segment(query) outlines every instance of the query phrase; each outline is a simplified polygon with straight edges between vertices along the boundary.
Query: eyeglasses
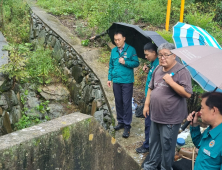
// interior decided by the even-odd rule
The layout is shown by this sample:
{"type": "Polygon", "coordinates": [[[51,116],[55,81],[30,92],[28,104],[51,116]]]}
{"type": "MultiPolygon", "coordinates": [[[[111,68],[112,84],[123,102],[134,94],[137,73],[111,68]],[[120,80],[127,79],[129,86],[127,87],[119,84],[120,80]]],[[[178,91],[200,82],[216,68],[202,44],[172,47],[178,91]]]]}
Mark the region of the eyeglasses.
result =
{"type": "Polygon", "coordinates": [[[162,59],[162,56],[165,60],[166,59],[171,55],[174,53],[172,53],[170,54],[158,55],[158,58],[161,59],[162,59]]]}

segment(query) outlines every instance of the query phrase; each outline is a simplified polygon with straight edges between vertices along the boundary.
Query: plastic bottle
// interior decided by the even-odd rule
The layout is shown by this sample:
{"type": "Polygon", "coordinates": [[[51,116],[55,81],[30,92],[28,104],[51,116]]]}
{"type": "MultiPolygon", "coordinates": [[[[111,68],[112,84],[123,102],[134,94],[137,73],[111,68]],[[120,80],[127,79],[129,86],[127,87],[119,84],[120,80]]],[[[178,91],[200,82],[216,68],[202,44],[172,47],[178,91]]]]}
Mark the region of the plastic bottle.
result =
{"type": "Polygon", "coordinates": [[[177,140],[176,147],[178,152],[179,152],[181,148],[185,143],[185,139],[181,138],[177,138],[177,140]]]}

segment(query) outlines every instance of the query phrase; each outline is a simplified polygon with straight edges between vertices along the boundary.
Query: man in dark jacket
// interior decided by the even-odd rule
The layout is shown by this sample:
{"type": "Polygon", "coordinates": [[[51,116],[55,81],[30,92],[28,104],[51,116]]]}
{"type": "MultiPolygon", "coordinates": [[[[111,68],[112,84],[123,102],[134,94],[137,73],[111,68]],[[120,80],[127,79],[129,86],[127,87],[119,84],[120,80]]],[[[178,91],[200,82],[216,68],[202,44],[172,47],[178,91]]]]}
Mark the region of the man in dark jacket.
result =
{"type": "Polygon", "coordinates": [[[117,117],[118,125],[114,127],[116,131],[120,129],[124,128],[124,132],[122,136],[126,138],[128,138],[130,134],[130,130],[131,126],[130,125],[132,121],[132,103],[131,105],[133,91],[134,73],[133,69],[139,66],[139,62],[135,49],[131,46],[126,43],[125,42],[125,38],[126,39],[123,32],[119,31],[117,31],[114,35],[114,39],[116,46],[116,47],[112,49],[109,65],[108,81],[107,84],[110,88],[113,81],[113,89],[115,98],[115,102],[117,114],[117,117]]]}

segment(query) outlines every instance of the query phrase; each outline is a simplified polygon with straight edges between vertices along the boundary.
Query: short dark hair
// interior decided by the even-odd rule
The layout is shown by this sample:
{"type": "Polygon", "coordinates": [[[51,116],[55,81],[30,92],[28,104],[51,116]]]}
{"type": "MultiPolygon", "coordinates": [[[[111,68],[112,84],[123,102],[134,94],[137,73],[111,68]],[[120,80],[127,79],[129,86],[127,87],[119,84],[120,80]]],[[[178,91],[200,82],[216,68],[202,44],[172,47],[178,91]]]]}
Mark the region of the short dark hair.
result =
{"type": "Polygon", "coordinates": [[[155,51],[157,55],[157,46],[154,44],[150,42],[144,45],[144,50],[147,50],[152,52],[155,51]]]}
{"type": "Polygon", "coordinates": [[[121,30],[116,30],[114,33],[114,35],[120,34],[124,37],[125,37],[125,33],[121,30]]]}
{"type": "Polygon", "coordinates": [[[207,92],[203,94],[202,93],[202,98],[207,98],[206,103],[206,104],[211,110],[213,107],[217,107],[218,108],[221,115],[222,115],[222,93],[218,92],[207,92]]]}

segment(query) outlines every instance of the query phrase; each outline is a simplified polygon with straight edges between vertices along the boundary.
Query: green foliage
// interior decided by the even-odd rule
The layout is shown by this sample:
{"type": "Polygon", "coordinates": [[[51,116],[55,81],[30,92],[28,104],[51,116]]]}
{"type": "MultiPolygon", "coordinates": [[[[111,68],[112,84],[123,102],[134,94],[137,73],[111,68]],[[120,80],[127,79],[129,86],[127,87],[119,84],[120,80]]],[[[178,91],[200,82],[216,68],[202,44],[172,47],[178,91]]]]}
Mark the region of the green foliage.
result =
{"type": "Polygon", "coordinates": [[[28,64],[27,62],[26,68],[29,74],[29,78],[28,78],[24,81],[29,82],[33,82],[42,84],[46,84],[50,83],[52,74],[53,75],[55,75],[56,65],[55,58],[54,60],[51,56],[51,50],[47,49],[45,50],[42,48],[38,48],[37,50],[32,52],[32,53],[29,57],[28,64]]]}
{"type": "Polygon", "coordinates": [[[108,64],[110,59],[110,51],[103,49],[105,50],[100,50],[100,54],[99,59],[98,57],[99,62],[103,63],[108,64]]]}
{"type": "Polygon", "coordinates": [[[159,31],[155,31],[160,35],[166,40],[171,43],[174,43],[172,36],[172,32],[171,31],[161,30],[157,30],[159,31]]]}
{"type": "Polygon", "coordinates": [[[66,140],[68,140],[70,137],[70,131],[69,127],[64,127],[62,130],[63,139],[66,140]]]}
{"type": "Polygon", "coordinates": [[[66,79],[65,78],[63,74],[59,71],[55,71],[55,70],[59,70],[57,64],[56,65],[56,60],[51,57],[51,50],[48,49],[44,50],[43,48],[39,48],[35,51],[29,51],[30,46],[31,45],[27,43],[25,44],[13,45],[6,46],[5,50],[8,50],[10,55],[9,56],[9,63],[4,65],[0,68],[0,72],[4,73],[9,75],[9,78],[13,78],[22,82],[29,82],[43,84],[47,84],[51,82],[52,75],[53,76],[61,77],[64,81],[66,79]]]}
{"type": "Polygon", "coordinates": [[[49,110],[51,109],[48,107],[49,101],[48,100],[43,102],[41,102],[37,107],[36,105],[36,109],[40,112],[44,114],[45,113],[49,110]]]}
{"type": "MultiPolygon", "coordinates": [[[[167,1],[163,0],[123,0],[119,1],[115,0],[84,0],[80,1],[72,0],[67,1],[65,0],[38,0],[38,4],[42,7],[46,9],[51,13],[55,15],[61,15],[74,14],[77,19],[82,18],[88,21],[87,27],[96,29],[99,33],[103,32],[110,27],[111,23],[116,22],[122,22],[131,23],[132,20],[139,21],[148,22],[152,24],[160,25],[165,23],[166,16],[165,18],[166,13],[167,1]]],[[[171,0],[174,7],[180,8],[180,0],[171,0]]],[[[176,18],[175,15],[178,16],[178,11],[171,14],[172,18],[176,18]]],[[[187,0],[187,5],[193,1],[191,0],[187,0]]],[[[78,32],[81,32],[80,26],[78,32]]],[[[87,28],[83,28],[83,31],[87,28]]],[[[179,19],[177,16],[177,21],[179,19]]]]}
{"type": "Polygon", "coordinates": [[[27,44],[23,45],[18,45],[10,44],[12,45],[5,46],[4,50],[8,50],[9,52],[9,63],[7,64],[2,65],[0,69],[0,73],[1,72],[5,74],[8,74],[9,78],[13,78],[19,80],[29,76],[28,72],[27,72],[25,67],[28,61],[28,60],[25,56],[29,54],[29,49],[27,46],[27,44]]]}
{"type": "Polygon", "coordinates": [[[40,123],[41,122],[39,118],[38,117],[30,116],[23,115],[21,119],[20,119],[18,123],[15,124],[15,129],[18,130],[26,128],[40,123]]]}
{"type": "Polygon", "coordinates": [[[192,79],[192,84],[193,92],[201,94],[205,92],[197,82],[192,79]]]}
{"type": "Polygon", "coordinates": [[[220,26],[222,26],[222,1],[220,1],[218,0],[218,3],[216,3],[216,8],[215,12],[216,14],[214,20],[215,18],[215,21],[219,22],[220,26]]]}
{"type": "Polygon", "coordinates": [[[204,14],[197,12],[193,12],[195,13],[190,13],[185,16],[185,22],[189,23],[190,24],[195,25],[207,30],[207,29],[211,29],[212,25],[213,25],[212,21],[214,17],[214,13],[208,13],[204,14]]]}
{"type": "Polygon", "coordinates": [[[222,42],[221,30],[217,22],[213,21],[213,19],[215,16],[215,14],[213,13],[205,13],[193,12],[195,13],[190,13],[185,16],[185,22],[189,23],[189,24],[198,26],[206,30],[210,34],[217,40],[220,45],[222,42]]]}
{"type": "Polygon", "coordinates": [[[89,40],[87,38],[86,40],[82,40],[81,43],[82,46],[88,46],[89,44],[89,40]]]}
{"type": "Polygon", "coordinates": [[[3,3],[3,11],[4,19],[3,24],[4,22],[4,28],[2,27],[0,28],[4,35],[7,36],[7,41],[11,43],[15,43],[15,42],[19,43],[24,42],[28,42],[29,40],[30,21],[29,8],[27,5],[25,0],[15,0],[17,1],[11,0],[4,0],[3,3]]]}

